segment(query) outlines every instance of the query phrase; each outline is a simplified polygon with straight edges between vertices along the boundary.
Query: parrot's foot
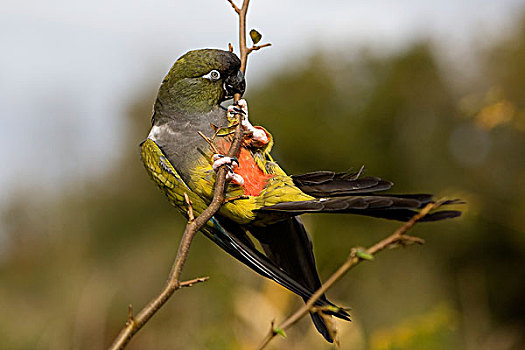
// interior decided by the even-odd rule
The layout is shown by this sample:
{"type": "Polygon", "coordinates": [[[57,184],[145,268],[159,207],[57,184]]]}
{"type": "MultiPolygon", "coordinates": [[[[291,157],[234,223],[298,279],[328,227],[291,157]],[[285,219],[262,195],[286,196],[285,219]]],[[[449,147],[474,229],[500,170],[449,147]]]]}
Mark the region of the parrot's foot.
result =
{"type": "Polygon", "coordinates": [[[226,180],[238,185],[242,186],[244,184],[244,180],[242,176],[237,174],[233,172],[233,167],[238,166],[239,164],[237,159],[229,157],[219,154],[213,154],[213,162],[212,169],[217,172],[221,166],[226,165],[228,171],[226,176],[226,180]]]}
{"type": "Polygon", "coordinates": [[[249,122],[248,115],[248,108],[246,100],[240,98],[240,100],[229,106],[227,110],[228,115],[227,116],[230,121],[237,119],[238,114],[242,114],[243,116],[241,123],[242,127],[243,127],[245,136],[249,138],[260,146],[268,144],[269,139],[265,130],[259,127],[255,127],[249,122]]]}

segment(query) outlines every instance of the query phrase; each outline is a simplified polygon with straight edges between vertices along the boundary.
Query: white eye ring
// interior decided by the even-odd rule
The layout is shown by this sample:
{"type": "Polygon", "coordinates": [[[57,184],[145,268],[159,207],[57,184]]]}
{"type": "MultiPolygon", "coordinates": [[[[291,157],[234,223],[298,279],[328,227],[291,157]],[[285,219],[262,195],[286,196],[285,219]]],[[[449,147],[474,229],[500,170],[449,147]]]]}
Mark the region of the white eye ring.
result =
{"type": "Polygon", "coordinates": [[[219,71],[215,70],[211,70],[208,74],[202,76],[202,78],[209,79],[207,80],[215,81],[219,80],[221,76],[219,71]]]}

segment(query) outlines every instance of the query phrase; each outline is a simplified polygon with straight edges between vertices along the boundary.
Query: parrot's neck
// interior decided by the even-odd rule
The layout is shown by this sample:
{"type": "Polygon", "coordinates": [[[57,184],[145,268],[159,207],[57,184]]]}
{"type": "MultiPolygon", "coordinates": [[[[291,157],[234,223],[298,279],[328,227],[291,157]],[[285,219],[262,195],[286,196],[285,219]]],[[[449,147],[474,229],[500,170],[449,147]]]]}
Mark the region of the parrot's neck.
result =
{"type": "Polygon", "coordinates": [[[158,98],[155,104],[155,111],[173,115],[176,114],[193,114],[191,115],[200,114],[206,114],[218,108],[218,102],[212,101],[197,98],[191,99],[179,98],[175,97],[166,101],[158,98]]]}
{"type": "Polygon", "coordinates": [[[203,83],[202,79],[190,83],[185,80],[179,80],[173,84],[169,81],[162,84],[159,91],[155,105],[155,111],[161,111],[170,114],[205,114],[210,112],[219,107],[220,102],[223,97],[224,93],[220,85],[203,87],[198,85],[203,83]]]}
{"type": "Polygon", "coordinates": [[[157,100],[154,107],[153,122],[154,125],[161,125],[167,123],[178,128],[184,129],[191,128],[196,128],[203,132],[210,128],[210,123],[218,127],[224,127],[228,125],[228,121],[226,117],[226,110],[218,104],[213,106],[206,105],[202,104],[192,105],[191,108],[184,108],[184,105],[167,105],[157,100]]]}

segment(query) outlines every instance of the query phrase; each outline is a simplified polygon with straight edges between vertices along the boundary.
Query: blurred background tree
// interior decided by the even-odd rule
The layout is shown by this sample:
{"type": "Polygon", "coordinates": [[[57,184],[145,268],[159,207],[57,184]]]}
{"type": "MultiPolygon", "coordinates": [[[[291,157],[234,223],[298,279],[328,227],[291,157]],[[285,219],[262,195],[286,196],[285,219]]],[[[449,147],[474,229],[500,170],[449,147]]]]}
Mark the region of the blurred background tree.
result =
{"type": "MultiPolygon", "coordinates": [[[[319,50],[306,58],[292,57],[260,85],[251,82],[247,97],[252,121],[268,128],[277,140],[274,155],[289,174],[324,169],[343,171],[366,165],[366,173],[394,181],[396,192],[429,192],[468,200],[464,217],[448,222],[420,225],[414,230],[429,242],[424,246],[383,253],[376,261],[359,266],[328,293],[335,302],[352,307],[353,323],[339,323],[343,349],[482,349],[507,350],[525,348],[525,216],[525,16],[513,34],[490,47],[479,48],[480,73],[457,85],[453,75],[462,68],[440,59],[432,42],[422,41],[397,52],[380,55],[364,51],[349,57],[343,48],[319,50]]],[[[90,349],[107,347],[125,320],[128,303],[141,307],[160,289],[167,275],[184,223],[150,182],[138,159],[138,143],[147,135],[156,86],[143,89],[127,108],[126,137],[118,146],[120,156],[102,175],[68,184],[50,194],[40,194],[38,181],[30,182],[12,195],[2,213],[7,245],[0,262],[0,345],[6,349],[90,349]]],[[[260,340],[274,317],[279,319],[301,304],[299,300],[278,286],[260,278],[199,236],[194,243],[184,275],[189,278],[208,274],[212,278],[204,284],[180,291],[132,342],[129,349],[250,349],[260,340]]],[[[353,245],[367,246],[397,228],[396,223],[346,216],[304,217],[311,232],[321,276],[326,277],[345,259],[353,245]]],[[[302,349],[330,349],[305,320],[288,333],[288,339],[274,341],[273,348],[302,349]]]]}

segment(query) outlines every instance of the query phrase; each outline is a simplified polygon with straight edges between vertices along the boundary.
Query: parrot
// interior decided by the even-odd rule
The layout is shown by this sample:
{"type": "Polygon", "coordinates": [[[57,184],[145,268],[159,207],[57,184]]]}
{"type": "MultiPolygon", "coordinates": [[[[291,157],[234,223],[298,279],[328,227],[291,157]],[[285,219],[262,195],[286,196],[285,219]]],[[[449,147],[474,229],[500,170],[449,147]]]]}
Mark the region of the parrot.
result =
{"type": "MultiPolygon", "coordinates": [[[[313,245],[300,216],[307,213],[348,213],[401,221],[407,221],[427,204],[434,201],[431,194],[381,194],[393,186],[392,182],[377,177],[363,176],[362,171],[348,172],[317,171],[298,175],[288,175],[271,156],[273,137],[264,127],[250,124],[246,99],[242,99],[226,107],[222,105],[236,94],[244,95],[246,85],[245,78],[240,69],[242,63],[235,53],[218,49],[200,49],[187,52],[175,62],[160,85],[153,109],[151,130],[140,146],[141,159],[150,177],[172,205],[188,219],[188,205],[185,195],[189,198],[195,215],[199,215],[211,202],[218,169],[223,165],[228,168],[224,193],[226,200],[215,215],[201,228],[201,232],[227,253],[257,273],[276,282],[299,296],[306,302],[321,285],[313,252],[313,245]],[[238,124],[239,115],[244,133],[241,149],[235,158],[226,156],[233,139],[232,132],[238,124]]],[[[310,312],[314,326],[329,343],[334,341],[333,332],[327,323],[334,317],[348,321],[351,317],[344,308],[337,307],[323,295],[314,303],[320,311],[310,312]]],[[[462,213],[456,210],[438,210],[426,215],[421,221],[434,221],[457,217],[462,213]]],[[[458,203],[458,200],[448,200],[445,205],[458,203]]]]}

